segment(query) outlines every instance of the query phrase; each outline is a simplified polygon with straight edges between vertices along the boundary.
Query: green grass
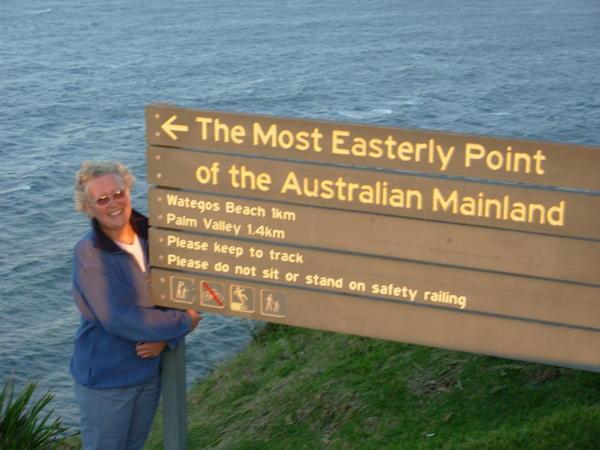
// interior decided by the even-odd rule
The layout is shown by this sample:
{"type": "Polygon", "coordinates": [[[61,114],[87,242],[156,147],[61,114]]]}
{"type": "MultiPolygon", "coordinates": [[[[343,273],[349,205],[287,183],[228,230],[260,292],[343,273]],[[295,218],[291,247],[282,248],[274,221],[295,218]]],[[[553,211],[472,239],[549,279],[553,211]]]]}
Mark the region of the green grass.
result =
{"type": "MultiPolygon", "coordinates": [[[[195,386],[188,396],[188,442],[191,449],[535,449],[597,449],[600,445],[600,374],[357,337],[274,325],[268,325],[255,339],[246,351],[219,367],[207,378],[195,386]]],[[[161,449],[162,445],[159,414],[147,448],[161,449]]]]}

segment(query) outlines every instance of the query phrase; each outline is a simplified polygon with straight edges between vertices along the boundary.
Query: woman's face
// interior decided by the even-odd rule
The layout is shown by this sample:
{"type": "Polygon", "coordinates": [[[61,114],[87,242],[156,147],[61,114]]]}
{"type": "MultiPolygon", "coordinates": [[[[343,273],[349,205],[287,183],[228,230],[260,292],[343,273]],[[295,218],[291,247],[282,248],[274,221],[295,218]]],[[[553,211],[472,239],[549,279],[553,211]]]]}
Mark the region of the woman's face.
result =
{"type": "Polygon", "coordinates": [[[106,174],[89,181],[86,186],[87,199],[86,203],[87,207],[87,211],[90,216],[98,221],[102,229],[109,232],[117,232],[121,231],[128,225],[132,212],[130,193],[128,188],[124,186],[123,182],[119,176],[115,174],[106,174]]]}

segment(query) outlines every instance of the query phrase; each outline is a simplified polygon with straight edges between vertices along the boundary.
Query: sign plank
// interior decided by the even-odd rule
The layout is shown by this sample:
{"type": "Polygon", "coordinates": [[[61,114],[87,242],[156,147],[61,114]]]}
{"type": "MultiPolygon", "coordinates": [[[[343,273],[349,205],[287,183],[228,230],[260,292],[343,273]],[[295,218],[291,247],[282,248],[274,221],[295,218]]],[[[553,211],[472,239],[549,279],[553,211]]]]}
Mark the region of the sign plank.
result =
{"type": "Polygon", "coordinates": [[[151,188],[148,193],[151,226],[214,234],[222,236],[306,246],[448,265],[583,283],[600,285],[600,242],[547,236],[543,235],[410,219],[264,201],[260,201],[165,189],[151,188]]]}
{"type": "Polygon", "coordinates": [[[427,306],[521,318],[591,328],[600,331],[600,303],[598,299],[600,288],[434,265],[279,245],[268,243],[259,243],[152,228],[150,236],[151,266],[232,277],[292,287],[305,288],[427,306]]]}
{"type": "Polygon", "coordinates": [[[407,171],[482,179],[509,181],[534,185],[544,185],[600,192],[600,148],[564,143],[556,143],[500,138],[451,133],[299,119],[290,119],[256,115],[176,108],[171,106],[151,105],[146,111],[147,142],[152,145],[211,150],[266,157],[407,171]]]}
{"type": "Polygon", "coordinates": [[[197,309],[294,325],[600,371],[600,360],[596,351],[600,337],[600,273],[596,269],[600,260],[600,186],[600,148],[573,145],[319,121],[182,109],[168,106],[147,107],[148,182],[159,187],[150,190],[152,288],[155,303],[167,306],[197,309]]]}
{"type": "Polygon", "coordinates": [[[507,319],[500,317],[419,305],[369,300],[358,297],[277,286],[273,288],[260,283],[157,269],[152,269],[152,293],[157,305],[182,308],[192,307],[200,310],[285,324],[416,344],[556,365],[600,372],[600,332],[531,321],[507,319]]]}
{"type": "Polygon", "coordinates": [[[600,196],[577,193],[470,182],[301,163],[295,163],[150,146],[147,152],[148,182],[161,186],[240,196],[391,215],[549,234],[600,240],[600,196]]]}

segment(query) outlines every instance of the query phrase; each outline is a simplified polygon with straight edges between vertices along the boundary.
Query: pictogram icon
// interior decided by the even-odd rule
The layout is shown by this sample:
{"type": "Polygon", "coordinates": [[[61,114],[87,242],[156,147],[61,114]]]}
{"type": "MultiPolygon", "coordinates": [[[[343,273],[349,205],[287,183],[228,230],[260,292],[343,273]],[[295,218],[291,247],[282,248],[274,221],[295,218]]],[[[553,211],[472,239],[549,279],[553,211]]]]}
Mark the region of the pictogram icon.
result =
{"type": "Polygon", "coordinates": [[[286,307],[285,296],[283,292],[266,289],[261,289],[261,314],[267,316],[282,318],[284,318],[286,314],[286,307]]]}
{"type": "Polygon", "coordinates": [[[206,280],[202,280],[200,284],[201,288],[201,305],[204,306],[222,309],[224,308],[225,296],[225,291],[224,284],[218,282],[206,280]]]}

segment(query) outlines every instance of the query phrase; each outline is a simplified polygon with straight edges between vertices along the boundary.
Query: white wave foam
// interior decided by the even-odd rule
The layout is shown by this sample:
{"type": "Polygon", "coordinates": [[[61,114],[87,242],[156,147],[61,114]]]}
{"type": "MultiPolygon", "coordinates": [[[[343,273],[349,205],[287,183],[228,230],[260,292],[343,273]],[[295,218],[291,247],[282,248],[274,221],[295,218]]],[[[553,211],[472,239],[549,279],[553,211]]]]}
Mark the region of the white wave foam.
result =
{"type": "Polygon", "coordinates": [[[343,110],[337,113],[341,115],[350,118],[354,120],[371,120],[385,115],[389,115],[393,113],[393,110],[385,108],[378,108],[370,110],[365,111],[361,111],[343,110]]]}
{"type": "Polygon", "coordinates": [[[12,187],[6,189],[0,190],[0,195],[2,195],[14,192],[31,190],[31,186],[29,185],[20,185],[12,187]]]}
{"type": "Polygon", "coordinates": [[[29,11],[25,12],[26,14],[33,15],[38,15],[47,14],[53,11],[49,8],[47,9],[37,10],[29,11]]]}

